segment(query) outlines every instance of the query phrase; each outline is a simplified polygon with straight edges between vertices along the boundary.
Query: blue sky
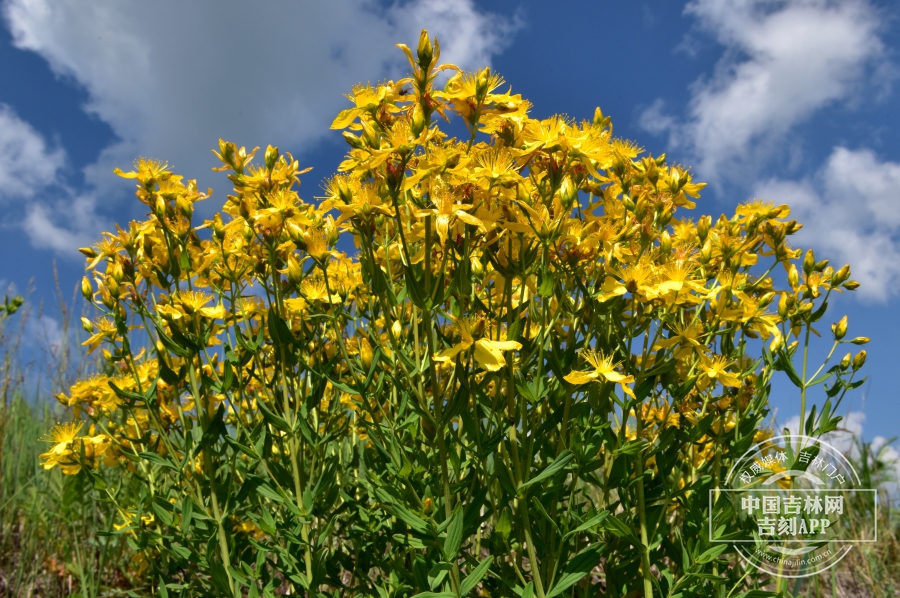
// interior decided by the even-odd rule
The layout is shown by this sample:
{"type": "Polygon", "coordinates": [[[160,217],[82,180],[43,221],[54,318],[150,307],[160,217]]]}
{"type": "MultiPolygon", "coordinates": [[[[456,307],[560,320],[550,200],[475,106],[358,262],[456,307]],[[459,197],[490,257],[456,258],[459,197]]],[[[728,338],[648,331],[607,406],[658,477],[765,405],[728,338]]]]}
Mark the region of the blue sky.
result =
{"type": "MultiPolygon", "coordinates": [[[[697,210],[715,216],[754,196],[788,204],[805,227],[795,242],[840,265],[849,262],[862,288],[833,302],[834,319],[849,313],[851,334],[870,336],[867,384],[844,404],[856,413],[849,421],[868,438],[893,436],[900,428],[900,392],[893,382],[900,324],[900,115],[900,5],[872,0],[725,0],[525,3],[519,0],[412,0],[392,3],[364,0],[321,2],[180,2],[3,0],[0,36],[0,247],[5,255],[0,280],[23,292],[34,278],[33,303],[53,298],[52,260],[56,260],[66,295],[81,277],[83,261],[75,248],[92,243],[100,231],[143,214],[127,183],[111,174],[115,166],[127,168],[139,154],[160,158],[215,192],[206,209],[221,201],[229,187],[209,151],[220,137],[248,146],[276,144],[313,168],[300,191],[305,198],[318,194],[319,181],[334,170],[347,146],[327,127],[354,82],[403,76],[406,63],[393,43],[414,44],[422,26],[439,35],[444,59],[470,69],[489,64],[534,104],[533,116],[561,113],[588,119],[597,105],[613,118],[616,134],[694,168],[696,178],[710,183],[697,210]]],[[[783,423],[798,411],[798,398],[784,380],[778,381],[773,402],[783,423]]],[[[50,309],[39,328],[53,339],[59,328],[50,309]]]]}

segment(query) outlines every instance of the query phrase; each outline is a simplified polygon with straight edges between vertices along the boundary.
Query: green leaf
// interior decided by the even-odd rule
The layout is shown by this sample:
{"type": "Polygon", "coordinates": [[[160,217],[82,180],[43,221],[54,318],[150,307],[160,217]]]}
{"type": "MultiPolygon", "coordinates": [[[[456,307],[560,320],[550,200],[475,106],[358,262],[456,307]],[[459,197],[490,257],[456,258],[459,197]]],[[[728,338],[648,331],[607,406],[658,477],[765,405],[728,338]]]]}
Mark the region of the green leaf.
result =
{"type": "Polygon", "coordinates": [[[377,489],[376,494],[379,500],[386,505],[391,512],[414,530],[421,533],[426,533],[428,529],[428,524],[423,520],[403,506],[396,502],[391,495],[381,489],[377,489]]]}
{"type": "Polygon", "coordinates": [[[192,351],[176,342],[163,330],[161,326],[157,325],[155,327],[160,340],[167,349],[179,357],[192,357],[192,351]]]}
{"type": "Polygon", "coordinates": [[[593,568],[599,564],[601,554],[605,548],[605,544],[601,542],[590,545],[577,554],[574,558],[567,563],[559,579],[550,592],[546,594],[546,598],[551,598],[561,594],[588,574],[593,568]]]}
{"type": "Polygon", "coordinates": [[[186,535],[190,525],[193,509],[193,503],[189,496],[185,496],[182,501],[182,516],[181,527],[182,533],[186,535]]]}
{"type": "Polygon", "coordinates": [[[264,497],[279,503],[283,503],[284,501],[283,497],[279,493],[266,483],[258,485],[257,492],[264,497]]]}
{"type": "Polygon", "coordinates": [[[729,548],[728,544],[721,544],[708,549],[709,550],[704,551],[697,559],[697,563],[704,564],[710,562],[716,558],[729,548]]]}
{"type": "Polygon", "coordinates": [[[625,538],[636,544],[640,543],[634,533],[633,529],[616,516],[611,516],[606,518],[603,523],[604,529],[617,536],[625,538]]]}
{"type": "Polygon", "coordinates": [[[138,454],[143,459],[157,465],[168,468],[174,471],[178,471],[178,467],[174,463],[155,453],[145,451],[138,454]]]}
{"type": "Polygon", "coordinates": [[[617,455],[620,454],[634,456],[640,453],[646,445],[646,441],[643,439],[636,439],[638,440],[629,441],[613,452],[617,455]]]}
{"type": "Polygon", "coordinates": [[[264,400],[258,400],[257,404],[264,417],[265,421],[277,429],[283,432],[290,432],[291,428],[287,421],[282,418],[270,410],[266,405],[264,400]]]}
{"type": "Polygon", "coordinates": [[[493,561],[493,557],[488,556],[460,583],[460,596],[465,596],[474,589],[488,571],[493,561]]]}
{"type": "Polygon", "coordinates": [[[590,529],[602,523],[609,515],[609,511],[602,511],[602,512],[588,520],[569,532],[564,536],[564,540],[576,534],[590,529]]]}
{"type": "Polygon", "coordinates": [[[219,437],[227,435],[227,429],[224,422],[225,404],[221,403],[209,424],[203,432],[199,442],[196,446],[194,454],[197,455],[201,451],[214,445],[217,441],[219,437]]]}
{"type": "Polygon", "coordinates": [[[518,486],[518,493],[520,493],[527,488],[536,483],[544,480],[554,475],[563,469],[573,456],[572,451],[566,450],[561,453],[553,462],[537,475],[526,482],[518,486]]]}
{"type": "Polygon", "coordinates": [[[268,315],[268,329],[273,342],[278,347],[289,348],[295,344],[296,340],[293,335],[285,320],[281,318],[275,310],[274,305],[269,308],[268,315]]]}
{"type": "Polygon", "coordinates": [[[230,598],[233,596],[231,591],[227,572],[222,564],[216,561],[210,562],[211,576],[213,582],[221,594],[220,595],[230,598]]]}
{"type": "Polygon", "coordinates": [[[463,531],[464,517],[461,509],[457,508],[452,515],[452,519],[449,525],[443,547],[443,552],[447,561],[454,562],[462,543],[463,537],[463,531]]]}

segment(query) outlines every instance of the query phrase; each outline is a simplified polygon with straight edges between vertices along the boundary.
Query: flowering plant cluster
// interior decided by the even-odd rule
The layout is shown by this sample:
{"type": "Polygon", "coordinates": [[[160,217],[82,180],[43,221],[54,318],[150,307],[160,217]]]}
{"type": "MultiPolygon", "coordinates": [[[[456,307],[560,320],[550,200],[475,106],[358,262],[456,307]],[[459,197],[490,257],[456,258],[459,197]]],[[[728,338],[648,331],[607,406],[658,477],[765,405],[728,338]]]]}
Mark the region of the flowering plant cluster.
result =
{"type": "MultiPolygon", "coordinates": [[[[787,243],[799,228],[786,207],[758,201],[740,206],[732,217],[687,219],[703,187],[687,169],[613,136],[610,119],[598,109],[590,121],[530,118],[531,105],[488,68],[470,74],[439,63],[440,47],[423,32],[416,51],[401,45],[412,70],[406,79],[356,87],[333,123],[351,149],[317,201],[305,202],[295,190],[304,171],[293,157],[269,146],[256,164],[255,152],[221,140],[216,154],[234,187],[219,213],[197,225],[194,204],[211,196],[160,162],[141,158],[126,176],[150,214],[83,250],[90,263],[81,289],[102,315],[84,323],[89,350],[102,349],[108,368],[58,398],[91,424],[63,423],[54,432],[44,465],[91,478],[97,498],[116,503],[118,533],[129,535],[137,564],[161,596],[467,596],[623,596],[634,589],[646,596],[702,596],[754,587],[757,575],[734,565],[725,545],[708,542],[708,492],[738,456],[769,432],[764,427],[772,375],[782,370],[799,389],[807,433],[820,434],[838,424],[833,411],[866,358],[864,351],[809,376],[806,352],[831,293],[856,288],[848,267],[836,269],[787,243]],[[106,482],[107,467],[126,468],[140,491],[127,495],[106,482]],[[807,389],[824,383],[827,402],[806,417],[807,389]],[[465,126],[459,139],[440,129],[451,118],[465,126]],[[441,71],[450,71],[441,89],[434,83],[441,71]]],[[[834,349],[846,342],[847,318],[833,325],[834,349]]]]}

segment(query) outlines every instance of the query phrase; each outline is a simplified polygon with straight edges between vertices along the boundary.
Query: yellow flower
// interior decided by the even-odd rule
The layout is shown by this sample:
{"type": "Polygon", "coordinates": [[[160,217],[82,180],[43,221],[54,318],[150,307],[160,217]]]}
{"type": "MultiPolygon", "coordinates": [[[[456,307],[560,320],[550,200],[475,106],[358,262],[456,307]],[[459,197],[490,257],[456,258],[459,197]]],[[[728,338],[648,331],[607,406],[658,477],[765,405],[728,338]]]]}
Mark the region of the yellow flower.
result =
{"type": "Polygon", "coordinates": [[[739,387],[740,383],[738,376],[725,369],[733,363],[725,357],[720,355],[716,356],[711,360],[709,356],[703,355],[699,365],[701,370],[707,375],[704,384],[712,380],[716,380],[724,386],[739,387]]]}
{"type": "Polygon", "coordinates": [[[328,294],[326,286],[323,281],[314,281],[306,280],[301,283],[299,291],[306,300],[311,302],[318,301],[322,301],[330,303],[341,303],[341,297],[337,294],[328,294]]]}
{"type": "Polygon", "coordinates": [[[496,371],[506,364],[502,352],[521,349],[522,345],[515,341],[495,341],[483,338],[477,340],[473,339],[470,322],[466,318],[454,319],[461,337],[459,343],[434,355],[433,359],[437,362],[444,362],[449,361],[459,353],[473,346],[475,347],[474,355],[475,361],[485,369],[489,371],[496,371]]]}
{"type": "Polygon", "coordinates": [[[65,475],[76,475],[83,468],[80,459],[82,452],[86,459],[92,459],[105,453],[110,443],[110,438],[105,435],[82,437],[76,436],[83,426],[83,422],[68,422],[63,424],[59,424],[50,432],[50,437],[45,439],[54,444],[50,450],[40,455],[44,469],[49,470],[59,465],[65,475]]]}
{"type": "Polygon", "coordinates": [[[223,305],[219,304],[214,307],[205,307],[214,297],[210,294],[199,291],[186,291],[178,294],[169,305],[161,305],[157,308],[159,313],[168,319],[176,321],[184,317],[190,317],[196,314],[206,318],[215,319],[225,318],[225,310],[223,305]]]}
{"type": "Polygon", "coordinates": [[[607,381],[619,384],[624,392],[634,398],[634,392],[627,384],[634,382],[634,376],[625,376],[615,370],[619,363],[613,364],[611,355],[606,357],[602,352],[586,349],[581,352],[585,359],[594,369],[590,371],[574,371],[564,377],[567,382],[577,385],[582,385],[594,381],[607,381]]]}
{"type": "Polygon", "coordinates": [[[115,339],[117,330],[116,323],[111,318],[105,317],[97,319],[93,322],[94,334],[81,344],[88,347],[88,354],[91,354],[105,339],[115,339]]]}

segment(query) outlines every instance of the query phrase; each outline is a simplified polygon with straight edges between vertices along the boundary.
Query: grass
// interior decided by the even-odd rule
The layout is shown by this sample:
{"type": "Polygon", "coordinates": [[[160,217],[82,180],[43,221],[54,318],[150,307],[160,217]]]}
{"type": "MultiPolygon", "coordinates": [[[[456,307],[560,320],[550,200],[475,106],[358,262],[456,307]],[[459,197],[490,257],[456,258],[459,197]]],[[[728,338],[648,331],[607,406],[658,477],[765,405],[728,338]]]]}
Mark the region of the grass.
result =
{"type": "Polygon", "coordinates": [[[91,491],[82,476],[65,476],[57,469],[45,472],[38,456],[49,447],[42,439],[57,421],[69,417],[53,396],[96,367],[96,362],[85,357],[72,327],[73,311],[58,292],[60,319],[44,318],[41,307],[7,301],[0,315],[0,484],[0,596],[90,598],[123,594],[137,584],[131,573],[129,548],[123,536],[101,534],[98,530],[111,531],[114,513],[112,506],[83,498],[91,491]]]}

